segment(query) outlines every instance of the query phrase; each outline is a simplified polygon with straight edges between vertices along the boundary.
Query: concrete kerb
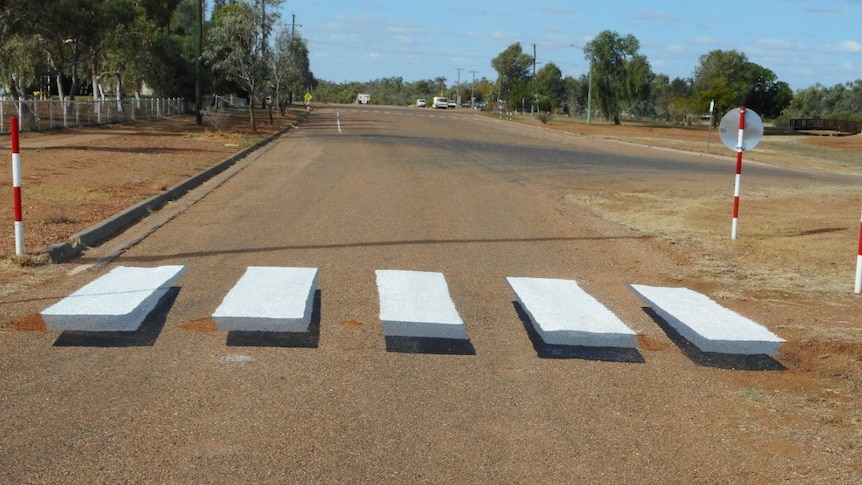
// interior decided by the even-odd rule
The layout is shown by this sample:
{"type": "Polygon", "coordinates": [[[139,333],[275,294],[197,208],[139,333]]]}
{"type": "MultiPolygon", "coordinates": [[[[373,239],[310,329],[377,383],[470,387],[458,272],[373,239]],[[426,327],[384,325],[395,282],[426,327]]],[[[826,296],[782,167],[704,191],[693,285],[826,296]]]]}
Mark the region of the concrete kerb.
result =
{"type": "Polygon", "coordinates": [[[97,246],[103,242],[110,239],[162,207],[167,203],[178,199],[191,190],[224,171],[253,152],[273,141],[289,130],[287,126],[255,144],[211,167],[171,187],[164,192],[151,197],[106,219],[101,222],[71,236],[68,241],[49,246],[43,250],[52,263],[59,263],[71,260],[78,256],[85,248],[97,246]]]}

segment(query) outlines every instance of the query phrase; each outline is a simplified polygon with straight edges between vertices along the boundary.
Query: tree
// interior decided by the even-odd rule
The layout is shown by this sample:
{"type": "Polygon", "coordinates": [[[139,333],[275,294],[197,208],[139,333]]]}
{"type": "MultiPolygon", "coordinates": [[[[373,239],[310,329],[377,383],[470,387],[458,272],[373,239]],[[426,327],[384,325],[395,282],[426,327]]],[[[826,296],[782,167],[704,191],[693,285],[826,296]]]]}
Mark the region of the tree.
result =
{"type": "Polygon", "coordinates": [[[765,117],[776,117],[790,102],[792,94],[787,84],[778,80],[774,72],[749,60],[745,54],[734,50],[727,51],[715,50],[700,57],[699,66],[694,70],[693,83],[696,97],[702,106],[706,106],[714,100],[716,109],[720,114],[740,105],[745,105],[765,117]]]}
{"type": "Polygon", "coordinates": [[[492,66],[497,72],[500,84],[499,88],[500,98],[505,99],[511,103],[526,98],[532,98],[528,83],[533,62],[533,56],[523,53],[520,42],[516,42],[508,47],[490,62],[492,66]]]}
{"type": "MultiPolygon", "coordinates": [[[[181,0],[170,15],[166,24],[158,24],[159,28],[148,47],[148,60],[143,69],[143,79],[156,95],[164,97],[175,96],[193,98],[195,94],[195,66],[197,54],[196,36],[197,36],[195,3],[202,0],[181,0]]],[[[210,71],[206,70],[203,74],[206,80],[210,71]]],[[[236,89],[232,84],[230,89],[236,89]]]]}
{"type": "Polygon", "coordinates": [[[796,92],[787,107],[783,112],[782,118],[792,119],[797,118],[803,119],[807,118],[840,119],[856,121],[862,120],[862,80],[855,81],[828,87],[818,84],[796,92]]]}
{"type": "Polygon", "coordinates": [[[695,97],[691,79],[675,78],[672,81],[667,82],[668,77],[664,75],[659,75],[656,79],[668,83],[663,87],[656,87],[657,94],[656,99],[656,111],[659,116],[668,117],[673,119],[680,120],[687,125],[691,122],[692,116],[706,111],[706,107],[700,107],[699,103],[695,97]]]}
{"type": "Polygon", "coordinates": [[[566,95],[566,87],[562,77],[562,73],[558,66],[551,61],[538,70],[536,77],[537,92],[539,93],[538,106],[539,110],[550,112],[555,111],[564,104],[566,95]]]}
{"type": "Polygon", "coordinates": [[[700,57],[699,64],[693,74],[693,85],[696,97],[701,105],[707,106],[714,100],[716,112],[723,113],[742,104],[749,89],[749,81],[745,73],[748,63],[748,59],[744,54],[734,50],[729,51],[715,50],[700,57]]]}
{"type": "Polygon", "coordinates": [[[265,64],[263,43],[264,29],[261,29],[262,9],[244,2],[238,2],[226,5],[213,14],[213,23],[210,30],[209,41],[204,51],[204,56],[211,64],[213,68],[241,86],[248,94],[248,110],[252,130],[256,132],[256,123],[254,111],[254,98],[259,95],[264,84],[263,75],[265,64]]]}
{"type": "Polygon", "coordinates": [[[473,90],[477,102],[489,102],[493,101],[494,83],[486,78],[484,77],[477,81],[473,90]]]}
{"type": "Polygon", "coordinates": [[[5,85],[10,91],[21,97],[27,96],[27,90],[37,84],[37,74],[40,65],[39,58],[40,48],[35,38],[28,36],[17,34],[4,39],[0,43],[0,64],[3,68],[0,72],[0,86],[5,85]]]}
{"type": "Polygon", "coordinates": [[[106,76],[113,77],[118,110],[122,109],[121,101],[124,94],[124,85],[134,86],[135,95],[139,97],[145,67],[149,59],[148,50],[159,30],[150,18],[145,8],[134,0],[104,0],[100,14],[100,21],[111,27],[105,30],[99,41],[95,43],[95,51],[89,63],[93,83],[93,94],[95,98],[105,98],[102,86],[106,76]]]}
{"type": "Polygon", "coordinates": [[[751,87],[744,100],[743,105],[752,109],[761,116],[765,118],[776,118],[788,106],[792,98],[792,92],[788,84],[778,80],[776,74],[772,71],[754,63],[750,63],[749,74],[751,81],[751,87]]]}
{"type": "Polygon", "coordinates": [[[639,41],[632,35],[621,37],[618,33],[606,30],[602,32],[592,41],[587,44],[584,50],[587,60],[591,60],[593,64],[594,91],[605,117],[612,118],[615,124],[620,124],[620,115],[623,109],[648,98],[652,72],[646,57],[639,54],[639,41]]]}
{"type": "MultiPolygon", "coordinates": [[[[310,70],[309,52],[305,40],[297,33],[284,29],[277,35],[273,55],[274,64],[273,81],[279,88],[287,90],[286,103],[293,103],[294,93],[308,88],[314,78],[310,70]]],[[[283,110],[284,106],[279,108],[283,110]]]]}

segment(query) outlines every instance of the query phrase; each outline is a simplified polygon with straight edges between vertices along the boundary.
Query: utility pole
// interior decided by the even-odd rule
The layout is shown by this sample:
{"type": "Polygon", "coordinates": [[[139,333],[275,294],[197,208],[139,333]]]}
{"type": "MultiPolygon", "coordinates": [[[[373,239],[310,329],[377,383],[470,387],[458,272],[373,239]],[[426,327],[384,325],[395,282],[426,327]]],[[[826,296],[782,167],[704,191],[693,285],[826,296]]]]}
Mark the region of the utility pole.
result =
{"type": "Polygon", "coordinates": [[[455,102],[456,100],[456,108],[460,108],[460,81],[461,71],[465,69],[462,68],[455,68],[455,69],[458,73],[458,79],[457,84],[455,102]]]}
{"type": "Polygon", "coordinates": [[[474,108],[475,102],[474,90],[475,88],[475,75],[476,75],[478,71],[468,71],[473,74],[471,75],[473,76],[472,80],[471,89],[471,108],[474,108]]]}
{"type": "Polygon", "coordinates": [[[291,34],[291,38],[293,38],[296,26],[297,27],[302,27],[302,25],[297,25],[296,22],[296,14],[292,12],[292,17],[291,34]]]}
{"type": "MultiPolygon", "coordinates": [[[[261,0],[261,32],[262,36],[261,55],[261,61],[265,67],[266,53],[267,36],[266,23],[266,15],[265,10],[266,0],[261,0]]],[[[262,109],[266,109],[266,96],[262,96],[261,102],[262,104],[262,109]]],[[[250,93],[251,100],[249,105],[253,106],[253,93],[250,93]]]]}
{"type": "Polygon", "coordinates": [[[196,82],[195,91],[196,119],[196,124],[200,126],[202,122],[201,106],[202,102],[202,39],[203,17],[203,0],[196,0],[197,8],[197,57],[195,67],[196,82]]]}
{"type": "Polygon", "coordinates": [[[533,109],[537,98],[536,85],[536,64],[537,58],[536,49],[536,45],[537,44],[533,43],[533,88],[533,102],[531,102],[531,114],[533,114],[533,109]]]}

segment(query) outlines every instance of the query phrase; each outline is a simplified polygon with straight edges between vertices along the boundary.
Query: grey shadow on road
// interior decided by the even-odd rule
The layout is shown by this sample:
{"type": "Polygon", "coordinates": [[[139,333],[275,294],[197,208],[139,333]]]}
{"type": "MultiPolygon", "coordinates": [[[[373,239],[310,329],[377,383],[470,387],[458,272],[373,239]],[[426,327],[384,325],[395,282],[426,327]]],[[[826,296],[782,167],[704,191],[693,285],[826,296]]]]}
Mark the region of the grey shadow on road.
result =
{"type": "MultiPolygon", "coordinates": [[[[307,244],[261,247],[250,247],[241,249],[215,250],[166,254],[133,256],[123,255],[123,262],[157,262],[176,259],[183,259],[224,255],[267,253],[296,250],[321,250],[382,247],[437,245],[503,244],[572,242],[586,241],[642,240],[650,237],[639,235],[634,236],[622,235],[607,236],[569,237],[560,236],[513,238],[497,238],[433,239],[399,240],[384,240],[380,241],[307,244]]],[[[79,262],[84,263],[97,260],[82,256],[79,262]]]]}
{"type": "Polygon", "coordinates": [[[650,307],[642,307],[643,311],[663,330],[671,341],[696,365],[723,369],[744,370],[760,370],[783,371],[788,369],[780,362],[768,355],[729,354],[713,352],[704,352],[684,337],[650,307]]]}
{"type": "Polygon", "coordinates": [[[57,347],[142,347],[153,346],[164,327],[168,314],[181,290],[177,287],[171,287],[159,300],[154,308],[145,318],[136,331],[77,331],[67,330],[62,332],[53,345],[57,347]]]}
{"type": "Polygon", "coordinates": [[[535,329],[529,316],[519,302],[513,301],[512,303],[538,356],[544,359],[577,359],[610,362],[633,363],[646,363],[638,349],[634,348],[612,347],[601,347],[570,345],[550,344],[545,342],[535,329]]]}
{"type": "Polygon", "coordinates": [[[391,336],[385,336],[386,348],[387,352],[417,354],[456,355],[476,355],[475,349],[472,343],[469,339],[455,339],[439,338],[417,337],[391,336]]]}
{"type": "Polygon", "coordinates": [[[316,290],[314,295],[311,318],[307,332],[237,331],[228,332],[226,346],[251,347],[274,347],[297,348],[318,348],[320,336],[321,302],[321,290],[316,290]]]}

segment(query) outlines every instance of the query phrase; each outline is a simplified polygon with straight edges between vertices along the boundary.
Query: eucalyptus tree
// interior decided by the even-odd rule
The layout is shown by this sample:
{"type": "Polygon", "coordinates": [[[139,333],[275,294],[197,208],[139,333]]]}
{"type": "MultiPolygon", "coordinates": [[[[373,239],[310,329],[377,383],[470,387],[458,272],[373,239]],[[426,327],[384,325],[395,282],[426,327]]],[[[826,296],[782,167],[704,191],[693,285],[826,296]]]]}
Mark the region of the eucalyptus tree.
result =
{"type": "Polygon", "coordinates": [[[618,33],[607,30],[602,32],[584,47],[585,57],[592,62],[595,93],[605,117],[613,120],[614,124],[620,124],[620,115],[624,109],[633,107],[639,102],[649,98],[649,89],[653,76],[647,57],[639,53],[639,41],[631,34],[622,37],[618,33]]]}
{"type": "Polygon", "coordinates": [[[787,83],[779,81],[774,72],[749,60],[744,53],[733,50],[714,50],[701,56],[694,72],[693,81],[695,96],[700,104],[705,107],[714,99],[716,112],[722,113],[740,105],[746,105],[765,117],[776,117],[792,100],[792,93],[787,83]]]}
{"type": "MultiPolygon", "coordinates": [[[[197,51],[197,20],[196,3],[202,0],[173,0],[176,4],[168,15],[148,11],[150,17],[159,27],[147,49],[147,61],[143,68],[143,79],[156,95],[164,97],[177,96],[192,99],[195,95],[197,51]]],[[[208,71],[203,71],[206,76],[208,71]]],[[[149,0],[154,2],[159,0],[149,0]]]]}
{"type": "Polygon", "coordinates": [[[17,33],[13,35],[0,37],[0,90],[4,88],[18,97],[26,97],[28,88],[39,85],[39,72],[45,72],[43,66],[40,47],[36,38],[17,33]]]}
{"type": "Polygon", "coordinates": [[[122,110],[121,100],[125,93],[125,82],[133,87],[136,97],[140,95],[140,91],[145,69],[150,58],[149,49],[159,32],[158,27],[150,17],[144,6],[136,0],[104,0],[100,14],[102,21],[106,26],[100,39],[94,46],[94,51],[88,63],[93,81],[93,97],[99,99],[105,99],[104,86],[107,77],[112,80],[117,102],[117,109],[122,110]]]}
{"type": "Polygon", "coordinates": [[[308,88],[314,78],[310,68],[309,51],[305,39],[299,34],[291,30],[283,29],[277,34],[273,54],[273,61],[272,84],[287,93],[286,102],[279,107],[283,112],[286,105],[292,103],[296,93],[308,88]]]}
{"type": "Polygon", "coordinates": [[[3,24],[11,26],[14,35],[4,40],[0,50],[6,50],[10,56],[0,69],[5,74],[17,71],[20,85],[26,70],[32,70],[28,77],[40,77],[47,73],[56,78],[55,86],[65,113],[68,108],[67,98],[72,99],[79,94],[87,76],[93,80],[94,95],[100,96],[99,88],[105,76],[111,76],[115,83],[118,100],[123,94],[123,78],[138,85],[148,58],[146,48],[159,22],[163,21],[180,0],[6,0],[2,2],[3,24]],[[35,62],[30,56],[34,49],[38,52],[35,62]]]}
{"type": "Polygon", "coordinates": [[[562,76],[562,72],[555,63],[549,62],[541,67],[536,75],[536,79],[537,91],[539,96],[538,101],[539,109],[548,112],[554,111],[561,107],[566,101],[566,86],[562,76]]]}
{"type": "Polygon", "coordinates": [[[529,84],[530,74],[534,61],[533,57],[523,52],[520,42],[516,42],[509,46],[491,61],[491,66],[498,72],[500,98],[507,99],[511,104],[512,100],[533,98],[529,84]]]}
{"type": "Polygon", "coordinates": [[[14,22],[18,33],[28,37],[37,43],[49,69],[56,78],[58,93],[62,101],[66,99],[65,78],[72,79],[68,92],[73,99],[80,83],[79,70],[83,62],[92,57],[104,27],[99,21],[103,1],[79,0],[8,0],[4,6],[8,7],[10,20],[14,22]]]}
{"type": "Polygon", "coordinates": [[[264,79],[268,63],[264,40],[277,19],[276,13],[264,13],[265,3],[278,4],[272,0],[258,3],[240,2],[228,4],[214,12],[206,46],[203,56],[211,63],[212,69],[235,82],[248,93],[248,110],[252,129],[256,132],[256,121],[254,111],[255,97],[260,96],[266,84],[264,79]]]}

